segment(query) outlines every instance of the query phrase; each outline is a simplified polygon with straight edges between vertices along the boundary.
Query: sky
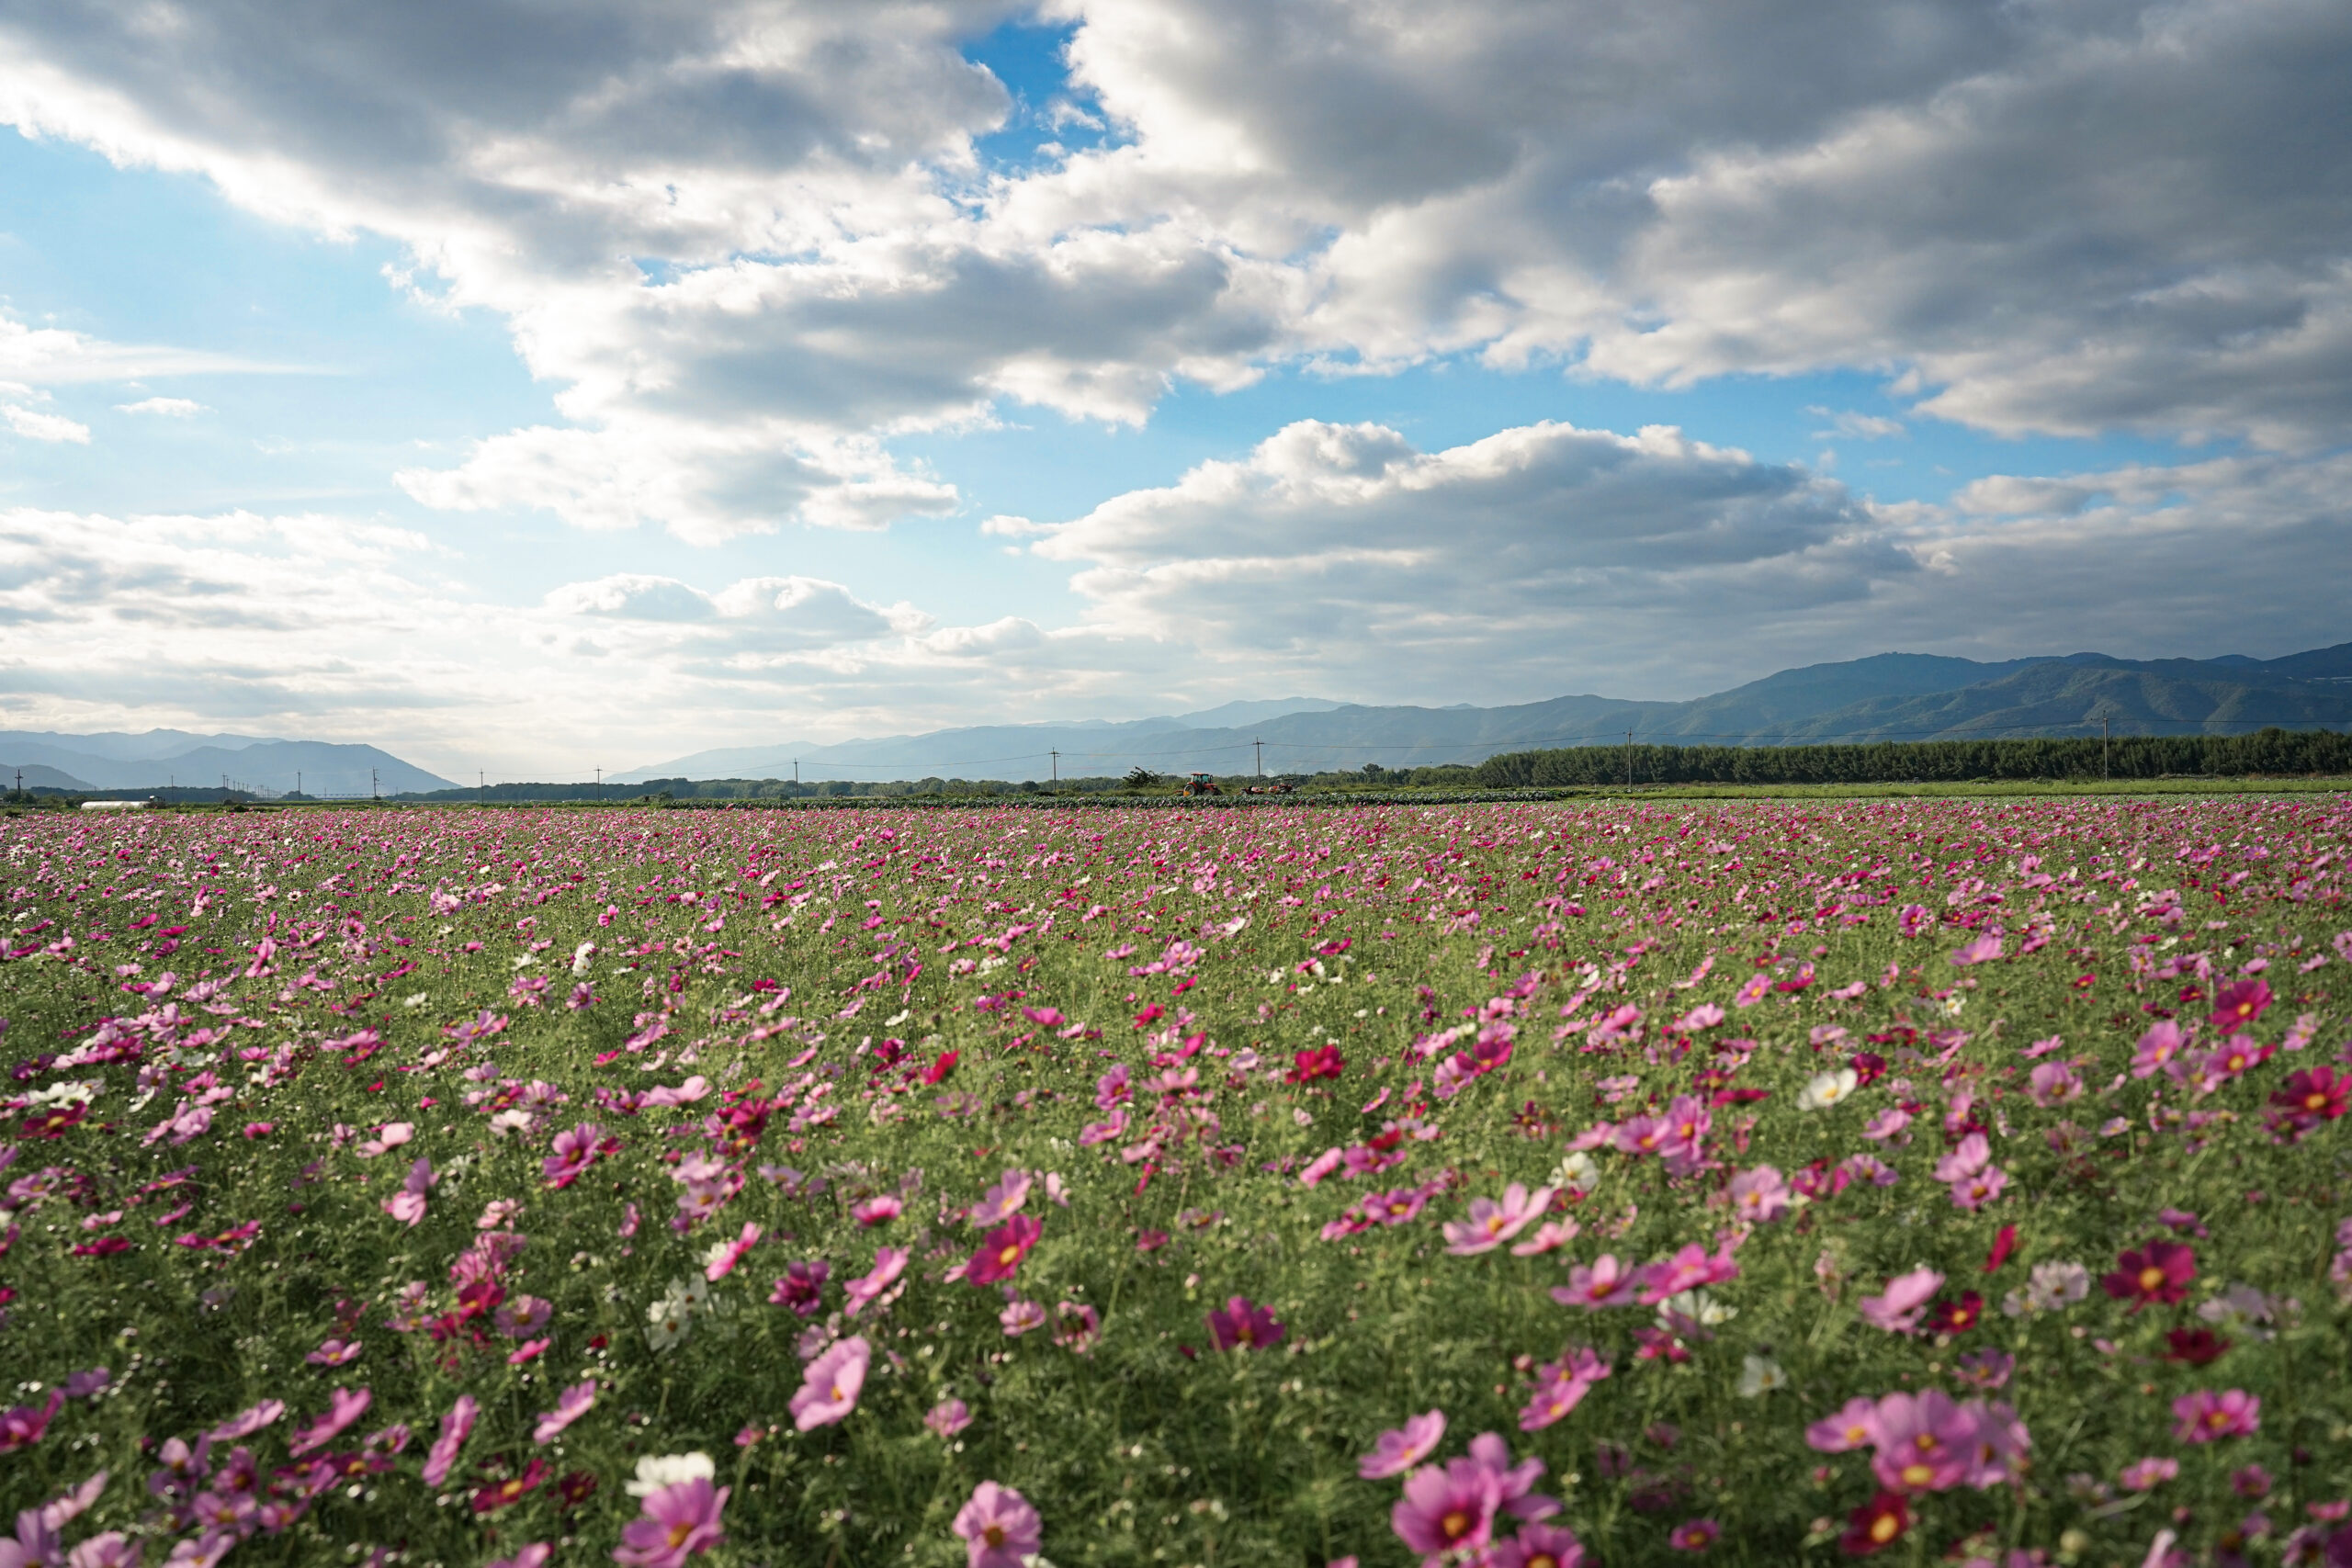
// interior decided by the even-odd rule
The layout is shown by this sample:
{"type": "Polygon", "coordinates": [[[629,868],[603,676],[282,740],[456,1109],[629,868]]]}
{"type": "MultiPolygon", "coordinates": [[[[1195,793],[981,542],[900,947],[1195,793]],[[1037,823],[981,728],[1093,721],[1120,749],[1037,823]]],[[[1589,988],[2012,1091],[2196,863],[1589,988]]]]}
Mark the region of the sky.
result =
{"type": "Polygon", "coordinates": [[[1691,0],[1290,0],[576,1],[556,13],[524,0],[80,0],[0,12],[0,729],[220,731],[374,743],[447,775],[566,780],[713,748],[1048,719],[1129,718],[1284,695],[1423,705],[1701,695],[1787,667],[1880,652],[2268,657],[2350,639],[2342,588],[2352,466],[2352,10],[2330,0],[1798,0],[1725,8],[1691,0]]]}

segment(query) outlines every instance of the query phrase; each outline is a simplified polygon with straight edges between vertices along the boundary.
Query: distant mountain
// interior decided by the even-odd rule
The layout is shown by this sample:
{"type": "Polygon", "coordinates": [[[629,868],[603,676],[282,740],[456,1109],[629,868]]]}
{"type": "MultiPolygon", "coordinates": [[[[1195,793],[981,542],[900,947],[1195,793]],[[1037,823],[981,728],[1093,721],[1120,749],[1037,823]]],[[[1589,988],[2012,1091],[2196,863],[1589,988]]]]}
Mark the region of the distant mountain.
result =
{"type": "Polygon", "coordinates": [[[285,794],[299,788],[311,795],[364,796],[372,786],[386,795],[455,786],[374,746],[275,739],[231,735],[205,736],[159,728],[141,735],[0,731],[0,768],[26,767],[28,787],[36,767],[51,770],[71,780],[58,787],[107,791],[137,790],[167,785],[217,786],[225,776],[237,788],[259,794],[285,794]]]}
{"type": "Polygon", "coordinates": [[[979,727],[850,741],[707,751],[613,776],[634,784],[662,778],[791,778],[796,757],[804,781],[944,778],[1016,780],[1121,774],[1139,765],[1157,773],[1211,772],[1285,773],[1476,762],[1501,751],[1624,742],[1733,745],[2099,734],[2243,733],[2260,728],[2352,728],[2352,642],[2278,659],[2123,660],[2096,652],[1994,662],[1900,652],[1790,670],[1709,696],[1677,704],[1578,695],[1496,708],[1372,706],[1308,700],[1234,704],[1189,715],[1127,721],[979,727]]]}
{"type": "Polygon", "coordinates": [[[20,778],[24,789],[52,788],[75,792],[85,792],[93,787],[85,781],[52,767],[37,763],[0,764],[0,787],[17,788],[20,778]]]}

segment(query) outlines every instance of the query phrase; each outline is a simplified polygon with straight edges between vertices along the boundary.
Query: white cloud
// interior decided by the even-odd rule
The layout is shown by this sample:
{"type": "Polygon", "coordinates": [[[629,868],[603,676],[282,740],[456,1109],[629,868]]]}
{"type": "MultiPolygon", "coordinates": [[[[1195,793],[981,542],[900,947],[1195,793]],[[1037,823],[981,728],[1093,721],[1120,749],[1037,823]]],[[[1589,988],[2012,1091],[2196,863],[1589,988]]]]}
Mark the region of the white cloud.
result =
{"type": "Polygon", "coordinates": [[[1815,405],[1808,405],[1804,412],[1828,422],[1826,428],[1812,432],[1813,439],[1852,438],[1868,441],[1900,436],[1906,434],[1906,427],[1902,422],[1883,416],[1871,415],[1853,411],[1837,411],[1815,405]]]}
{"type": "Polygon", "coordinates": [[[204,405],[190,399],[157,396],[132,402],[115,405],[116,412],[131,414],[148,414],[175,418],[187,418],[209,411],[204,405]]]}
{"type": "Polygon", "coordinates": [[[1113,140],[1009,176],[980,168],[973,140],[1001,124],[1011,98],[957,49],[1021,8],[1007,1],[903,0],[820,9],[729,0],[661,7],[587,0],[555,39],[525,0],[403,5],[334,30],[298,26],[281,1],[243,6],[33,11],[0,20],[0,118],[135,162],[202,173],[242,206],[332,234],[367,229],[399,238],[436,299],[498,310],[576,429],[522,429],[483,443],[462,467],[401,478],[432,506],[544,505],[589,528],[658,521],[705,542],[790,521],[864,528],[955,504],[948,485],[891,469],[857,443],[981,419],[997,398],[1117,423],[1142,420],[1173,379],[1228,389],[1286,359],[1362,372],[1453,351],[1653,383],[1847,366],[1891,371],[1936,415],[1997,430],[2243,435],[2285,449],[2335,441],[2352,401],[2352,127],[2337,110],[2352,13],[2311,0],[2096,0],[1990,7],[1971,0],[1851,0],[1726,9],[1691,0],[1461,0],[1437,12],[1328,0],[1055,0],[1044,9],[1076,25],[1063,120],[1105,119],[1113,140]]]}
{"type": "Polygon", "coordinates": [[[46,443],[68,443],[86,445],[91,439],[88,426],[65,417],[14,405],[0,405],[0,421],[17,434],[27,439],[46,443]]]}

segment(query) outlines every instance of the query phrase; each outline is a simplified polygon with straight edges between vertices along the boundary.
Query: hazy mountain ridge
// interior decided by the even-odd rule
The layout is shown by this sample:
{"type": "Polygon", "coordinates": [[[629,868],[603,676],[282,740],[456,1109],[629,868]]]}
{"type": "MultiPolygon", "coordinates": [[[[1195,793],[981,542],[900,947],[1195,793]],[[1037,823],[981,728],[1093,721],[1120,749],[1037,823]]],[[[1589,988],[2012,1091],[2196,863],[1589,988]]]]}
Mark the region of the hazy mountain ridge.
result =
{"type": "Polygon", "coordinates": [[[2094,652],[1992,662],[1897,652],[1783,671],[1722,693],[1680,703],[1615,699],[1589,694],[1492,708],[1321,705],[1225,726],[1193,723],[1220,712],[1122,722],[978,727],[833,743],[705,752],[612,776],[631,784],[658,778],[787,777],[797,755],[804,780],[947,777],[1012,779],[1118,774],[1138,765],[1158,773],[1253,771],[1261,750],[1267,773],[1476,762],[1501,751],[1636,740],[1729,745],[2097,733],[2103,719],[2112,734],[2237,732],[2271,724],[2290,728],[2352,726],[2352,643],[2273,659],[2126,660],[2094,652]]]}
{"type": "Polygon", "coordinates": [[[139,790],[171,785],[216,788],[225,775],[240,789],[280,795],[300,788],[311,795],[363,795],[373,787],[384,794],[454,787],[451,783],[372,745],[294,740],[157,729],[140,736],[112,731],[85,736],[51,732],[0,731],[0,765],[12,782],[15,768],[26,769],[26,784],[84,791],[139,790]],[[50,770],[60,778],[36,778],[36,770],[50,770]]]}

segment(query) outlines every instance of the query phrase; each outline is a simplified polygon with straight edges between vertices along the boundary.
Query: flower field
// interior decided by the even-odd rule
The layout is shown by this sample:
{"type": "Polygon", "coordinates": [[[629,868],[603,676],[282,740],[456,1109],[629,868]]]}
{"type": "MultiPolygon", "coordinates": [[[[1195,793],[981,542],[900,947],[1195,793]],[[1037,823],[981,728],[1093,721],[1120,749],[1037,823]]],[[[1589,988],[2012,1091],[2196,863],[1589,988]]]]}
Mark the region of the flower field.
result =
{"type": "Polygon", "coordinates": [[[335,810],[3,821],[0,1495],[12,1562],[1014,1564],[1793,1563],[1863,1556],[1996,1565],[2352,1562],[2352,806],[2314,795],[2286,801],[1932,801],[894,812],[335,810]]]}

